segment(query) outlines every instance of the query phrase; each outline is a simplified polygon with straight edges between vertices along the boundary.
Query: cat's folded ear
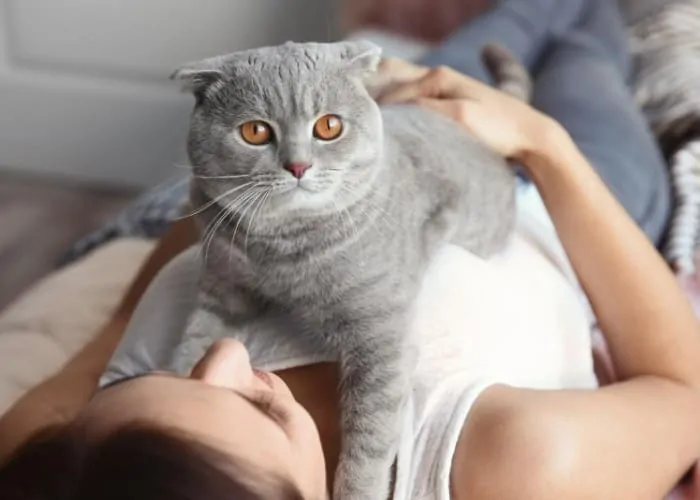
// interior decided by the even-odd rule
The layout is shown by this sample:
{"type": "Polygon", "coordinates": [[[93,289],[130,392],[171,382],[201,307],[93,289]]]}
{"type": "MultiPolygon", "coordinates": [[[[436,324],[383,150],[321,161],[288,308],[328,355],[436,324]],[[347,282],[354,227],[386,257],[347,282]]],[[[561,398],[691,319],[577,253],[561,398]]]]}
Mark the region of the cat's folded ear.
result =
{"type": "Polygon", "coordinates": [[[222,84],[225,80],[225,75],[223,71],[224,58],[216,57],[186,64],[176,70],[170,75],[170,79],[179,82],[183,91],[192,93],[200,102],[212,88],[222,84]]]}
{"type": "Polygon", "coordinates": [[[358,40],[354,41],[339,42],[341,52],[341,58],[346,61],[350,69],[357,72],[360,77],[368,76],[376,71],[381,60],[382,50],[379,46],[371,42],[364,40],[358,40]]]}

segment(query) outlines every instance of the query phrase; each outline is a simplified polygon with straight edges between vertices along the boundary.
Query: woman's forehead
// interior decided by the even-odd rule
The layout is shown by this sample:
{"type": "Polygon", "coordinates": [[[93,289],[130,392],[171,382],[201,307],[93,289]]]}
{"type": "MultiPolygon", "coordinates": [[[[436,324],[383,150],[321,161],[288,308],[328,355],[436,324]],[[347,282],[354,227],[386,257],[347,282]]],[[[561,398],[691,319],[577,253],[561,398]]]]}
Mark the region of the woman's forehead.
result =
{"type": "Polygon", "coordinates": [[[96,394],[81,416],[90,426],[109,430],[137,421],[179,428],[188,432],[221,435],[232,438],[234,433],[230,430],[235,422],[237,428],[254,427],[259,431],[264,431],[268,426],[276,426],[243,395],[235,391],[208,385],[199,381],[161,372],[131,378],[105,388],[96,394]]]}

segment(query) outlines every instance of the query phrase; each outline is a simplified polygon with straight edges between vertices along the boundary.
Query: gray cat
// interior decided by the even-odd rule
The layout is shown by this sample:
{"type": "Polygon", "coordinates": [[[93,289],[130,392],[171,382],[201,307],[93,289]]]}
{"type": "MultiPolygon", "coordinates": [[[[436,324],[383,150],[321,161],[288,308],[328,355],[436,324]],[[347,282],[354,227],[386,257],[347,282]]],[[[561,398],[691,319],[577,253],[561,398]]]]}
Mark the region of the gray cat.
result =
{"type": "MultiPolygon", "coordinates": [[[[380,62],[380,48],[364,41],[329,44],[287,44],[212,58],[181,69],[175,75],[196,98],[187,145],[194,172],[190,194],[205,230],[199,308],[192,317],[184,341],[173,362],[177,370],[186,371],[212,341],[223,336],[244,338],[274,318],[281,318],[300,339],[336,353],[340,368],[343,442],[334,491],[335,500],[386,500],[413,365],[412,342],[408,335],[412,308],[427,264],[438,246],[453,242],[478,255],[487,257],[503,247],[514,225],[514,173],[507,163],[467,134],[457,123],[417,106],[403,105],[379,109],[362,83],[380,62]]],[[[528,87],[527,74],[502,51],[491,47],[486,59],[496,76],[520,78],[519,93],[528,87]]],[[[513,88],[513,78],[503,83],[513,88]]]]}

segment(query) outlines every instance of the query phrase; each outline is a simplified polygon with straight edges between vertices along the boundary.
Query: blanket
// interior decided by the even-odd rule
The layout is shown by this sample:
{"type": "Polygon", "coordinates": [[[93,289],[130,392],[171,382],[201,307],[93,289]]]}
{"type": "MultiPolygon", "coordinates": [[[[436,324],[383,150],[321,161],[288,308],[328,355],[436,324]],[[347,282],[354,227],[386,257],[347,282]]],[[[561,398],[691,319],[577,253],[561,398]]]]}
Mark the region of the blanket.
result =
{"type": "Polygon", "coordinates": [[[630,29],[631,50],[635,58],[636,74],[636,97],[669,160],[671,180],[675,196],[675,204],[664,250],[665,256],[678,272],[685,275],[694,273],[696,269],[694,256],[700,243],[700,64],[700,0],[676,0],[666,3],[632,25],[630,29]]]}
{"type": "Polygon", "coordinates": [[[140,267],[153,248],[154,243],[143,239],[122,238],[104,246],[77,262],[52,273],[14,301],[0,315],[0,416],[23,394],[56,372],[90,340],[109,319],[129,287],[140,267]]]}

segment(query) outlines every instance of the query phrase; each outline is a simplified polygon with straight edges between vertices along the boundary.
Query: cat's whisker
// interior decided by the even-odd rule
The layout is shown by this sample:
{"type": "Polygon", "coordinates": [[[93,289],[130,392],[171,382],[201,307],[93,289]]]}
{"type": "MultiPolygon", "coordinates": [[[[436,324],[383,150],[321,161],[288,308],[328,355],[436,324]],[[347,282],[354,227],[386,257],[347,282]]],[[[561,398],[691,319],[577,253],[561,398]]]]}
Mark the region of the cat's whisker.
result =
{"type": "Polygon", "coordinates": [[[202,236],[205,237],[206,237],[207,234],[215,219],[219,216],[221,212],[218,212],[214,218],[208,222],[207,226],[204,228],[202,236]]]}
{"type": "Polygon", "coordinates": [[[395,227],[402,225],[394,217],[390,215],[384,207],[377,203],[368,203],[368,208],[373,209],[375,216],[373,218],[384,223],[389,230],[395,227]]]}
{"type": "MultiPolygon", "coordinates": [[[[341,208],[333,199],[333,205],[338,213],[338,214],[343,221],[345,221],[345,218],[350,215],[350,211],[346,208],[341,208]]],[[[341,189],[345,190],[349,195],[353,193],[346,187],[348,186],[341,185],[341,189]]],[[[355,237],[357,237],[357,228],[354,228],[355,237]]],[[[350,222],[351,226],[353,223],[351,217],[350,222]]]]}
{"type": "MultiPolygon", "coordinates": [[[[236,222],[236,230],[243,217],[243,212],[249,200],[255,197],[257,193],[258,184],[256,184],[236,199],[235,205],[232,209],[232,213],[238,216],[238,220],[236,222]]],[[[233,260],[233,250],[235,246],[236,231],[235,228],[229,242],[228,261],[229,268],[233,260]]]]}
{"type": "Polygon", "coordinates": [[[227,206],[220,207],[220,209],[208,224],[205,228],[202,240],[202,244],[200,247],[200,252],[203,251],[209,238],[213,235],[213,231],[217,223],[221,218],[226,216],[227,212],[227,206]]]}
{"type": "Polygon", "coordinates": [[[237,205],[237,201],[243,196],[241,195],[230,203],[224,207],[225,212],[224,216],[220,219],[218,224],[214,227],[211,233],[208,244],[207,249],[208,250],[213,242],[214,238],[216,238],[218,229],[225,223],[228,224],[231,218],[235,216],[237,205]]]}
{"type": "Polygon", "coordinates": [[[350,222],[350,225],[354,234],[355,241],[356,240],[360,238],[358,229],[351,212],[346,208],[342,209],[347,215],[348,218],[350,222]]]}
{"type": "Polygon", "coordinates": [[[383,229],[390,229],[391,225],[387,218],[383,216],[383,214],[377,211],[376,207],[372,204],[368,204],[361,209],[367,220],[375,230],[376,229],[380,231],[383,229]]]}
{"type": "Polygon", "coordinates": [[[373,218],[384,223],[386,227],[390,229],[400,225],[393,216],[389,215],[385,208],[378,204],[374,203],[368,203],[368,208],[373,209],[373,218]]]}
{"type": "Polygon", "coordinates": [[[245,236],[243,248],[243,252],[247,257],[247,250],[249,233],[252,221],[252,217],[254,216],[256,205],[262,198],[264,195],[264,190],[259,190],[254,197],[246,207],[245,212],[241,215],[241,219],[239,220],[236,228],[234,232],[237,230],[239,224],[242,222],[245,215],[250,209],[252,212],[248,217],[248,224],[247,229],[245,232],[245,236]]]}
{"type": "MultiPolygon", "coordinates": [[[[377,196],[381,197],[385,200],[387,200],[390,204],[388,208],[393,208],[395,205],[395,200],[387,193],[383,193],[377,192],[377,196]]],[[[386,209],[381,207],[382,206],[377,205],[378,209],[382,210],[382,211],[386,217],[389,217],[394,224],[399,224],[387,211],[386,209]]],[[[407,210],[413,210],[410,206],[407,210]]]]}
{"type": "MultiPolygon", "coordinates": [[[[356,204],[355,206],[364,216],[369,223],[375,228],[380,229],[377,224],[380,222],[390,229],[392,227],[387,214],[380,206],[373,202],[370,198],[367,198],[361,202],[356,204]],[[366,208],[372,210],[370,214],[366,210],[366,208]]],[[[352,196],[354,195],[353,191],[346,185],[342,185],[341,188],[346,192],[352,196]]],[[[397,225],[396,221],[394,221],[394,225],[397,225]]]]}
{"type": "Polygon", "coordinates": [[[352,219],[347,219],[350,214],[347,209],[342,207],[333,199],[333,205],[341,221],[343,228],[343,233],[345,237],[349,237],[352,232],[357,239],[358,232],[356,227],[354,227],[352,219]]]}
{"type": "Polygon", "coordinates": [[[203,252],[203,262],[206,263],[208,258],[208,251],[215,234],[218,228],[223,221],[229,213],[227,207],[223,207],[218,213],[211,223],[207,226],[208,230],[206,232],[199,250],[198,254],[203,252]],[[210,225],[212,227],[209,229],[210,225]]]}
{"type": "Polygon", "coordinates": [[[203,261],[205,264],[208,260],[209,250],[217,231],[219,227],[227,217],[228,213],[226,210],[222,210],[221,215],[216,219],[214,224],[209,233],[205,239],[203,245],[201,249],[203,252],[203,261]]]}
{"type": "Polygon", "coordinates": [[[252,213],[249,221],[245,239],[244,248],[244,252],[247,256],[248,240],[251,232],[252,226],[256,216],[263,205],[269,200],[270,194],[270,189],[264,191],[259,203],[252,213]]]}
{"type": "Polygon", "coordinates": [[[209,249],[220,226],[228,219],[234,215],[240,200],[256,186],[252,186],[232,201],[223,207],[221,212],[216,216],[213,222],[213,226],[209,232],[205,236],[203,243],[203,248],[205,252],[204,259],[206,261],[209,249]]]}
{"type": "MultiPolygon", "coordinates": [[[[367,221],[373,224],[375,222],[372,218],[368,216],[363,205],[367,205],[367,200],[364,200],[356,204],[352,207],[359,211],[364,217],[367,221]]],[[[356,194],[346,185],[341,185],[341,190],[345,192],[354,198],[356,194]]]]}
{"type": "Polygon", "coordinates": [[[229,190],[211,200],[197,208],[192,212],[186,215],[181,216],[175,219],[177,221],[181,220],[186,219],[199,214],[206,210],[210,207],[217,203],[221,200],[241,189],[243,189],[254,183],[252,182],[248,182],[236,187],[229,190]]]}
{"type": "Polygon", "coordinates": [[[349,231],[348,232],[343,210],[341,210],[337,202],[333,199],[332,202],[336,212],[339,214],[340,220],[342,225],[341,232],[345,237],[349,231]]]}
{"type": "MultiPolygon", "coordinates": [[[[253,204],[254,204],[260,194],[260,190],[256,190],[251,196],[246,199],[245,205],[239,213],[239,217],[234,229],[231,239],[231,246],[235,245],[235,238],[241,223],[245,217],[245,215],[253,204]]],[[[245,246],[244,248],[244,254],[246,251],[245,246]]]]}
{"type": "MultiPolygon", "coordinates": [[[[236,227],[237,228],[243,216],[242,211],[250,200],[257,194],[257,188],[259,187],[259,183],[257,183],[247,190],[234,201],[232,209],[237,216],[236,227]]],[[[230,240],[229,247],[229,266],[231,265],[233,256],[233,251],[235,244],[235,229],[230,240]]]]}
{"type": "MultiPolygon", "coordinates": [[[[358,209],[365,220],[363,222],[369,223],[372,227],[376,229],[381,229],[377,227],[378,217],[374,217],[366,211],[365,207],[360,203],[356,205],[357,210],[358,209]]],[[[387,222],[383,219],[381,219],[382,222],[387,222]]]]}
{"type": "Polygon", "coordinates": [[[197,253],[197,259],[200,258],[204,248],[205,243],[209,235],[209,231],[213,226],[218,218],[223,212],[223,208],[221,211],[217,213],[215,217],[209,222],[204,230],[197,253]]]}
{"type": "Polygon", "coordinates": [[[354,220],[350,211],[347,207],[339,207],[337,203],[333,202],[337,210],[338,208],[340,217],[344,220],[347,218],[350,228],[350,232],[354,235],[354,239],[357,240],[359,237],[359,232],[354,220]]]}
{"type": "Polygon", "coordinates": [[[252,176],[249,174],[242,174],[238,175],[230,175],[210,176],[192,175],[192,177],[197,179],[212,180],[229,180],[245,178],[249,178],[252,176]]]}

